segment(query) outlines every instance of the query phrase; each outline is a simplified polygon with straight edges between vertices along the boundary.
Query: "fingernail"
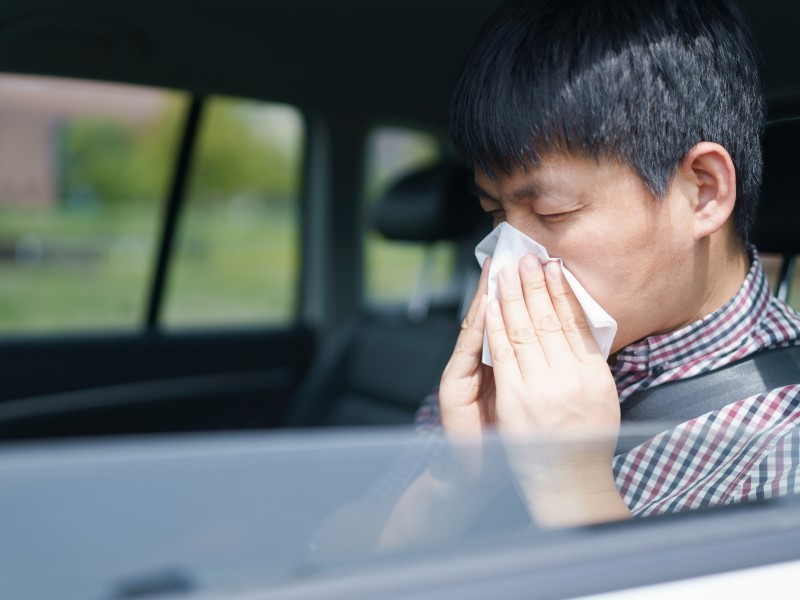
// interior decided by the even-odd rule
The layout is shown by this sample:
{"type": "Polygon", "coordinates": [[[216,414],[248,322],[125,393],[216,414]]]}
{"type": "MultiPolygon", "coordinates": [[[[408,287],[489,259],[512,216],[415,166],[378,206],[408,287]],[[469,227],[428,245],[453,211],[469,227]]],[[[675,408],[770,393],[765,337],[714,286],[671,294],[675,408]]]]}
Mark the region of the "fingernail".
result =
{"type": "Polygon", "coordinates": [[[500,314],[500,306],[498,301],[494,299],[489,302],[488,309],[489,313],[495,316],[501,315],[500,314]]]}
{"type": "Polygon", "coordinates": [[[537,272],[540,268],[540,262],[538,258],[530,254],[523,257],[522,262],[523,266],[527,271],[532,272],[537,272]]]}
{"type": "Polygon", "coordinates": [[[482,267],[482,269],[487,269],[489,266],[491,262],[491,257],[487,257],[484,261],[482,267]]]}
{"type": "Polygon", "coordinates": [[[545,269],[547,276],[555,280],[560,279],[561,275],[561,265],[559,261],[552,261],[547,263],[545,269]]]}

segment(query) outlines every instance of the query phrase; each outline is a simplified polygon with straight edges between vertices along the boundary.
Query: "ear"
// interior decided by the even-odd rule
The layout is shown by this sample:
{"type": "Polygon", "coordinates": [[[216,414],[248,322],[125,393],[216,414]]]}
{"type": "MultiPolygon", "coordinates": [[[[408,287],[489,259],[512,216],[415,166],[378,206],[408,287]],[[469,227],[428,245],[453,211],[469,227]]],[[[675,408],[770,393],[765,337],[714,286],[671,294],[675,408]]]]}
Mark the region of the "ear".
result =
{"type": "Polygon", "coordinates": [[[694,146],[682,160],[678,168],[679,174],[684,180],[693,212],[694,239],[699,240],[715,233],[723,228],[732,216],[736,199],[736,175],[732,159],[723,146],[710,142],[701,142],[694,146]]]}

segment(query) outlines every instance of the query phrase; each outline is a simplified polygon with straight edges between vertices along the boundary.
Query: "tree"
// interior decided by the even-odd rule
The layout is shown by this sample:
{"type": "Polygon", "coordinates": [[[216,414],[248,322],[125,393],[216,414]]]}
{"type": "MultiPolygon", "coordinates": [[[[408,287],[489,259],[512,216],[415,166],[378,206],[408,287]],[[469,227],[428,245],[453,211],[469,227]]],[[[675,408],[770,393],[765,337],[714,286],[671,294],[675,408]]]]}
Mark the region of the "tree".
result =
{"type": "MultiPolygon", "coordinates": [[[[79,118],[64,122],[60,132],[60,162],[63,197],[67,199],[86,198],[99,203],[162,201],[166,196],[177,156],[186,102],[174,97],[166,100],[160,113],[148,123],[135,123],[104,118],[79,118]]],[[[238,100],[212,99],[205,111],[190,173],[189,193],[200,201],[212,201],[242,195],[264,198],[277,202],[292,197],[297,189],[298,140],[270,134],[264,127],[263,113],[270,110],[271,106],[238,100]]]]}

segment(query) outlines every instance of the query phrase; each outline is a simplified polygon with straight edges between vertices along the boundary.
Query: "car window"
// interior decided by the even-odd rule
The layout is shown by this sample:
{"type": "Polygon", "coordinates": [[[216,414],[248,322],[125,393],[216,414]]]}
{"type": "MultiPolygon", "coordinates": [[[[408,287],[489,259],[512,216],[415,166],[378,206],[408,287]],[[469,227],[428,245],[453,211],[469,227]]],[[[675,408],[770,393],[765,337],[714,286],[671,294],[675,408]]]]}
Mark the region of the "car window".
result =
{"type": "MultiPolygon", "coordinates": [[[[189,101],[186,93],[136,86],[47,77],[0,75],[0,300],[0,333],[47,333],[139,329],[145,324],[164,214],[189,101]]],[[[298,241],[301,158],[305,126],[300,111],[288,106],[224,97],[207,98],[192,160],[159,322],[168,327],[244,324],[282,324],[294,319],[299,276],[298,241]]]]}
{"type": "Polygon", "coordinates": [[[421,280],[426,259],[430,261],[430,271],[427,282],[433,287],[433,293],[445,287],[451,275],[455,258],[455,245],[449,242],[440,242],[432,245],[387,239],[371,226],[372,211],[393,183],[405,175],[435,163],[442,158],[442,148],[438,138],[431,133],[415,129],[398,127],[380,127],[372,130],[367,140],[366,191],[365,201],[366,227],[364,234],[365,280],[365,297],[367,304],[374,306],[400,304],[408,300],[421,280]]]}
{"type": "MultiPolygon", "coordinates": [[[[776,293],[780,280],[781,268],[783,260],[782,256],[778,254],[766,253],[760,253],[760,257],[764,266],[765,272],[772,288],[776,293]]],[[[796,310],[800,310],[800,271],[795,267],[788,290],[788,298],[787,303],[796,310]]]]}
{"type": "Polygon", "coordinates": [[[0,281],[0,333],[29,333],[105,329],[131,329],[141,325],[145,313],[163,203],[168,190],[187,94],[144,87],[42,77],[0,75],[0,281]]]}
{"type": "MultiPolygon", "coordinates": [[[[429,503],[419,505],[417,513],[429,527],[411,533],[401,547],[373,550],[396,499],[375,486],[396,466],[398,457],[412,459],[417,470],[425,469],[448,444],[442,437],[428,435],[424,443],[409,429],[391,431],[301,432],[284,436],[194,436],[182,438],[109,440],[12,448],[0,455],[0,483],[4,491],[4,508],[16,517],[0,522],[0,556],[6,569],[0,581],[0,596],[19,600],[140,597],[142,593],[196,592],[199,597],[252,597],[309,597],[317,597],[323,588],[327,597],[381,597],[395,584],[383,579],[373,593],[343,593],[336,578],[381,572],[381,567],[418,566],[407,574],[406,598],[434,590],[431,574],[446,575],[448,560],[471,556],[470,578],[480,573],[514,581],[510,569],[544,574],[555,569],[554,579],[572,591],[546,597],[574,597],[601,590],[609,581],[609,561],[627,551],[640,561],[649,557],[647,577],[633,577],[635,585],[692,575],[692,566],[707,567],[722,555],[731,568],[797,556],[795,536],[773,546],[759,542],[769,553],[723,550],[736,541],[751,544],[766,533],[796,536],[799,505],[790,498],[772,505],[754,501],[738,510],[716,497],[713,507],[697,502],[695,515],[669,514],[590,527],[544,528],[521,505],[521,488],[509,479],[506,441],[490,435],[481,441],[481,458],[495,475],[480,485],[466,485],[429,503]],[[577,578],[578,586],[561,572],[570,566],[582,573],[593,563],[597,569],[577,578]],[[459,522],[470,505],[476,510],[475,525],[465,530],[459,522]],[[717,546],[712,554],[697,555],[693,546],[717,546]],[[509,553],[515,548],[527,550],[524,560],[509,553]],[[294,595],[291,587],[317,584],[294,595]]],[[[532,463],[545,465],[559,442],[580,449],[581,438],[558,441],[547,437],[513,440],[530,446],[532,463]]],[[[732,423],[726,433],[747,445],[772,433],[760,429],[738,431],[732,423]]],[[[454,462],[436,472],[441,481],[461,481],[465,472],[454,462]]],[[[520,588],[497,597],[528,597],[530,589],[520,588]]],[[[463,582],[468,562],[451,574],[454,581],[463,582]]],[[[720,436],[705,434],[705,448],[720,442],[720,436]]],[[[782,488],[776,494],[791,495],[794,490],[782,488]]]]}
{"type": "Polygon", "coordinates": [[[206,101],[188,182],[187,195],[177,235],[177,243],[168,281],[162,322],[167,328],[238,324],[282,324],[294,319],[299,276],[299,205],[304,123],[299,111],[290,106],[224,97],[213,97],[206,101]]]}

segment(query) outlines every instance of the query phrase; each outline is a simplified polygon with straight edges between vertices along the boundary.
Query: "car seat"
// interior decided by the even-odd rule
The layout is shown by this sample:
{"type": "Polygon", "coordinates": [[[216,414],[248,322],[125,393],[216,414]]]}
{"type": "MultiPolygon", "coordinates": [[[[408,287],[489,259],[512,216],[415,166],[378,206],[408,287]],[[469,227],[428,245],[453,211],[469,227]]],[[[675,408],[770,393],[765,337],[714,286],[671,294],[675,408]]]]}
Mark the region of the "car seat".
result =
{"type": "Polygon", "coordinates": [[[281,422],[284,427],[383,425],[408,424],[425,396],[437,387],[443,369],[455,345],[465,298],[470,298],[479,274],[473,251],[476,240],[488,231],[488,220],[468,191],[470,172],[454,164],[439,164],[405,176],[397,181],[381,199],[374,216],[374,226],[387,239],[431,244],[444,240],[455,241],[458,249],[457,270],[458,292],[441,302],[434,298],[424,269],[419,284],[411,297],[403,314],[364,309],[361,315],[336,332],[323,348],[289,404],[281,422]]]}

